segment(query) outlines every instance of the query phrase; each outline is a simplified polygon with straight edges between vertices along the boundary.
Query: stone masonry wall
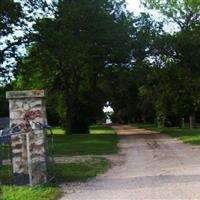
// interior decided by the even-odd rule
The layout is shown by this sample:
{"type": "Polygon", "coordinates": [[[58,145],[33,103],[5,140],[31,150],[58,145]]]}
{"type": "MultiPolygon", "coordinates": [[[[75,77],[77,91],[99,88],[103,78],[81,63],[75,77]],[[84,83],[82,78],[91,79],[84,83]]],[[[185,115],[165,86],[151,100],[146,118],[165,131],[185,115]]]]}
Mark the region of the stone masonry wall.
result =
{"type": "Polygon", "coordinates": [[[15,91],[7,92],[6,95],[7,99],[9,99],[10,121],[11,134],[12,158],[14,180],[14,184],[21,185],[26,184],[35,185],[45,183],[47,179],[47,168],[46,159],[47,161],[46,152],[46,133],[43,127],[47,122],[46,118],[45,101],[45,92],[42,90],[35,90],[33,91],[15,91]]]}

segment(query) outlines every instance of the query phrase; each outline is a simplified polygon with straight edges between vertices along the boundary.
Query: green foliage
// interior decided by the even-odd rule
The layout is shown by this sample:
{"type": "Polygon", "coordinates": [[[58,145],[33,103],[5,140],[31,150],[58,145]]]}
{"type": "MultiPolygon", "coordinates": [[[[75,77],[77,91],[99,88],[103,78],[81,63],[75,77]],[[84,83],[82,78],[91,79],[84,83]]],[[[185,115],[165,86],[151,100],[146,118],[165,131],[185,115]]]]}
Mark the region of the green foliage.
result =
{"type": "Polygon", "coordinates": [[[107,69],[106,70],[104,75],[104,79],[102,82],[102,86],[101,86],[106,92],[107,98],[111,103],[112,101],[112,106],[114,110],[113,120],[118,122],[122,121],[127,122],[134,110],[131,109],[133,104],[136,100],[135,101],[137,91],[134,80],[132,77],[132,74],[129,69],[122,67],[114,66],[107,69]]]}
{"type": "MultiPolygon", "coordinates": [[[[151,101],[156,111],[158,121],[172,121],[168,124],[174,124],[178,125],[181,117],[189,116],[190,115],[193,119],[194,122],[194,113],[199,110],[199,84],[199,61],[200,56],[199,45],[200,41],[199,32],[199,3],[196,1],[187,1],[183,0],[177,1],[164,1],[144,0],[143,3],[148,7],[152,9],[157,9],[169,19],[173,19],[181,28],[178,32],[171,34],[165,33],[156,38],[154,50],[156,61],[151,72],[148,76],[147,82],[140,88],[140,96],[151,101]]],[[[190,127],[193,127],[192,122],[190,127]]]]}
{"type": "Polygon", "coordinates": [[[148,81],[145,86],[143,86],[140,90],[141,95],[145,98],[152,98],[157,112],[157,117],[163,116],[164,118],[173,116],[177,116],[180,120],[181,117],[188,116],[191,112],[193,110],[197,111],[199,108],[200,97],[198,91],[200,90],[199,83],[200,79],[197,77],[192,77],[192,76],[189,70],[177,66],[172,65],[165,68],[160,68],[153,70],[149,77],[148,81]]]}
{"type": "Polygon", "coordinates": [[[4,40],[6,35],[7,36],[13,33],[14,31],[14,26],[18,25],[19,23],[19,19],[22,15],[22,10],[20,4],[15,2],[12,0],[1,0],[0,3],[0,40],[1,38],[0,47],[0,84],[3,80],[4,77],[6,80],[9,70],[1,64],[5,61],[6,53],[9,49],[11,45],[11,41],[7,39],[3,44],[3,38],[4,40]]]}
{"type": "Polygon", "coordinates": [[[53,16],[54,6],[54,1],[48,2],[41,0],[24,0],[20,1],[10,0],[1,0],[0,3],[0,52],[0,83],[9,83],[13,79],[13,75],[16,71],[16,64],[25,54],[25,47],[31,46],[34,38],[29,34],[34,32],[32,25],[35,24],[36,20],[45,16],[53,16]]]}
{"type": "Polygon", "coordinates": [[[113,63],[123,62],[128,55],[129,39],[123,1],[116,2],[111,0],[91,1],[87,0],[81,1],[69,1],[65,0],[58,3],[54,18],[45,18],[38,21],[34,28],[38,33],[35,37],[35,44],[30,50],[29,56],[22,62],[18,70],[19,78],[23,77],[27,86],[36,87],[38,82],[40,86],[47,87],[49,91],[53,93],[56,100],[56,106],[55,107],[59,114],[66,132],[70,133],[79,132],[87,132],[88,126],[97,120],[98,117],[102,115],[102,108],[105,100],[102,92],[98,87],[98,81],[101,76],[106,65],[113,63]]]}
{"type": "Polygon", "coordinates": [[[165,0],[141,0],[141,1],[146,7],[151,9],[155,9],[159,11],[165,16],[170,19],[171,19],[182,29],[187,29],[192,27],[198,24],[198,20],[200,19],[199,13],[200,11],[200,7],[199,0],[169,0],[171,1],[165,0]]]}
{"type": "Polygon", "coordinates": [[[154,115],[154,109],[151,101],[142,97],[139,93],[139,89],[147,80],[147,75],[150,73],[151,69],[150,57],[155,55],[155,42],[160,35],[162,35],[162,24],[154,21],[148,14],[143,13],[137,17],[132,16],[129,20],[129,23],[131,23],[131,28],[129,29],[131,49],[129,64],[120,66],[113,66],[105,70],[104,76],[101,85],[105,92],[106,97],[111,103],[114,110],[113,121],[120,123],[125,123],[137,121],[144,121],[148,120],[153,121],[154,115]]]}
{"type": "Polygon", "coordinates": [[[117,67],[113,67],[106,70],[102,84],[102,88],[103,87],[107,94],[107,98],[112,104],[113,110],[114,108],[113,122],[122,123],[126,123],[133,122],[139,120],[139,121],[144,120],[151,120],[153,113],[151,102],[141,98],[139,95],[139,87],[147,80],[147,76],[151,70],[151,69],[148,65],[144,63],[144,64],[141,63],[131,68],[117,67]],[[116,88],[117,85],[117,90],[116,88]]]}
{"type": "Polygon", "coordinates": [[[155,52],[155,44],[156,40],[158,40],[163,33],[163,23],[159,22],[157,22],[151,18],[151,16],[145,13],[141,13],[138,17],[132,17],[132,27],[130,32],[131,36],[131,50],[132,62],[135,62],[135,65],[143,65],[147,63],[149,64],[148,61],[149,61],[149,57],[154,56],[155,52]]]}
{"type": "Polygon", "coordinates": [[[143,4],[148,8],[159,10],[164,15],[166,19],[179,25],[180,29],[170,34],[163,31],[163,22],[157,22],[144,12],[136,17],[127,11],[124,0],[117,1],[111,0],[103,0],[97,1],[93,0],[75,1],[64,0],[52,4],[53,7],[47,5],[42,1],[33,1],[25,0],[23,5],[35,13],[40,9],[44,11],[46,7],[48,12],[40,17],[34,25],[34,33],[27,36],[33,42],[29,49],[27,57],[19,62],[15,75],[17,81],[12,81],[15,89],[36,89],[47,88],[49,95],[47,102],[47,108],[50,124],[57,126],[62,125],[66,133],[88,133],[88,127],[103,118],[102,108],[108,100],[114,109],[113,121],[121,123],[140,121],[147,122],[153,122],[156,117],[159,122],[172,121],[167,124],[178,124],[179,118],[194,114],[199,112],[199,72],[200,55],[199,2],[195,0],[168,1],[164,0],[142,0],[143,4]]]}
{"type": "Polygon", "coordinates": [[[0,117],[7,117],[8,115],[8,107],[9,109],[8,105],[8,102],[5,97],[5,93],[7,89],[8,91],[9,87],[0,87],[0,103],[1,107],[0,112],[0,117]]]}
{"type": "Polygon", "coordinates": [[[15,24],[19,22],[19,18],[22,16],[22,12],[21,8],[20,3],[17,3],[12,0],[1,0],[0,3],[0,36],[3,36],[8,35],[8,34],[13,32],[13,24],[15,24]]]}
{"type": "Polygon", "coordinates": [[[174,49],[176,55],[174,56],[179,62],[182,67],[190,69],[191,73],[195,75],[197,74],[195,73],[199,73],[200,52],[200,47],[199,49],[200,43],[200,23],[198,23],[198,26],[193,28],[181,31],[175,34],[171,43],[171,45],[174,49]],[[173,46],[172,44],[173,42],[173,46]]]}

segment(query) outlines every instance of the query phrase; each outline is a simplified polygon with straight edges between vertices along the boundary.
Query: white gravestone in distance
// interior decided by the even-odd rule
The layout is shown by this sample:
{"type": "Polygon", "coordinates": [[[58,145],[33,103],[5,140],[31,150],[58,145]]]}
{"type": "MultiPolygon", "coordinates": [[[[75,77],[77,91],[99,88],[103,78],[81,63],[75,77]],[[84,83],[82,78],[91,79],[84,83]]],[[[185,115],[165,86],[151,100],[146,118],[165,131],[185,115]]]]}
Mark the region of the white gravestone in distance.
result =
{"type": "Polygon", "coordinates": [[[111,116],[113,115],[114,111],[112,107],[110,105],[109,107],[109,102],[106,102],[108,103],[104,106],[103,111],[106,116],[106,124],[112,124],[111,116]]]}

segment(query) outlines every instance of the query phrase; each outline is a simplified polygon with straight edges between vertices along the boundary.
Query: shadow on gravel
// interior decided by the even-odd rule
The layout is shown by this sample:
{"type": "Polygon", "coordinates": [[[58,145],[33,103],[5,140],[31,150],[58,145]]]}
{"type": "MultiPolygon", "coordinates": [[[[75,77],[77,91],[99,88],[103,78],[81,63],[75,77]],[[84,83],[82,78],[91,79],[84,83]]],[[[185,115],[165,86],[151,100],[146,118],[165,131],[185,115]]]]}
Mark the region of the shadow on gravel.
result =
{"type": "MultiPolygon", "coordinates": [[[[147,188],[158,187],[164,184],[175,184],[200,182],[200,176],[199,174],[197,175],[167,175],[149,176],[139,177],[124,179],[110,179],[104,180],[104,181],[101,185],[101,183],[97,181],[98,184],[95,185],[94,190],[105,190],[116,189],[114,190],[121,189],[128,189],[147,188]]],[[[90,187],[90,184],[88,184],[88,187],[90,187]]]]}

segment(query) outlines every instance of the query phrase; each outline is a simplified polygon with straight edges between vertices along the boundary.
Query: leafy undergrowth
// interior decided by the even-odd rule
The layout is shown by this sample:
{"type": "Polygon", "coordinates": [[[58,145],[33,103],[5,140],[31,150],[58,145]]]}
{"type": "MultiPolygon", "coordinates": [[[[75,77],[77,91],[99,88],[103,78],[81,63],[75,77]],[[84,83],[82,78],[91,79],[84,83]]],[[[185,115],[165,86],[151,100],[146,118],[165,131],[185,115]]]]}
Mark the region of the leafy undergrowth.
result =
{"type": "Polygon", "coordinates": [[[175,137],[181,139],[183,142],[193,144],[200,145],[200,128],[193,129],[185,128],[172,127],[156,128],[158,127],[154,124],[135,124],[137,127],[146,129],[160,132],[161,133],[167,134],[173,137],[175,137]]]}

